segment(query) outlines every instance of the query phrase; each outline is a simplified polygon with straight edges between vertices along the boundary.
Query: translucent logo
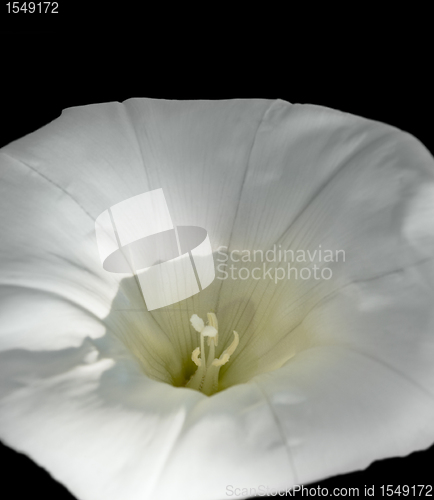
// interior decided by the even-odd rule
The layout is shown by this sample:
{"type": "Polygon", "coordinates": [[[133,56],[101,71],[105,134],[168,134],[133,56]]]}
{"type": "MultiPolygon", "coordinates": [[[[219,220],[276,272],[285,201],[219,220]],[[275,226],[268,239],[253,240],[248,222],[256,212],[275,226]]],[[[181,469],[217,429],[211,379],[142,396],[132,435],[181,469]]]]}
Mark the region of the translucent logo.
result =
{"type": "Polygon", "coordinates": [[[136,274],[148,310],[154,310],[178,302],[198,293],[212,283],[215,277],[214,263],[210,241],[206,230],[196,226],[174,226],[167,205],[162,188],[132,197],[114,205],[99,215],[95,222],[96,237],[100,258],[104,269],[110,272],[136,274]]]}

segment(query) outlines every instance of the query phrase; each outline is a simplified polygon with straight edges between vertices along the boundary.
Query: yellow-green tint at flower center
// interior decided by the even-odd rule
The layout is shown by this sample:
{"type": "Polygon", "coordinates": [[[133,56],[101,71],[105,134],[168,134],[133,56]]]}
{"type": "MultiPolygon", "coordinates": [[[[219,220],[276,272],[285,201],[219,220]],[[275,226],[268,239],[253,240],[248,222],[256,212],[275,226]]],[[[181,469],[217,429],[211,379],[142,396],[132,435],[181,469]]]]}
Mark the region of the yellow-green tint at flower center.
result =
{"type": "MultiPolygon", "coordinates": [[[[312,284],[305,281],[288,280],[280,282],[260,282],[257,292],[252,287],[258,282],[235,281],[231,282],[233,293],[221,293],[218,308],[218,317],[213,313],[207,313],[206,322],[193,312],[198,309],[212,311],[215,306],[215,289],[221,284],[217,282],[201,293],[201,304],[194,304],[192,298],[167,310],[148,312],[143,309],[139,312],[125,311],[122,321],[116,321],[111,330],[138,362],[143,373],[148,377],[177,387],[197,390],[209,396],[238,384],[247,383],[254,377],[280,368],[299,352],[318,342],[317,325],[306,318],[321,298],[331,291],[329,286],[312,288],[312,284]]],[[[133,296],[135,283],[131,280],[131,290],[124,289],[133,296]]],[[[118,316],[115,303],[113,317],[118,316]]]]}

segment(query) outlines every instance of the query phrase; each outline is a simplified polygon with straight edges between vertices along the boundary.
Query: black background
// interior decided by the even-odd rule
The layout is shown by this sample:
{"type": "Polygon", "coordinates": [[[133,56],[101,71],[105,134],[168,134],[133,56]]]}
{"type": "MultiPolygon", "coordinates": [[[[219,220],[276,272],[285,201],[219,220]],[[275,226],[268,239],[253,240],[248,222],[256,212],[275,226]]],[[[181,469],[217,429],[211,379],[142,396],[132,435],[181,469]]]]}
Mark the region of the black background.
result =
{"type": "MultiPolygon", "coordinates": [[[[82,32],[80,23],[66,33],[54,28],[38,29],[15,23],[4,28],[2,33],[1,120],[0,147],[38,128],[60,115],[61,110],[67,107],[98,102],[121,101],[130,97],[147,97],[173,99],[220,99],[242,97],[279,98],[295,103],[312,103],[326,106],[387,123],[409,132],[419,139],[434,153],[433,126],[434,107],[429,63],[420,47],[417,51],[393,39],[375,50],[361,48],[350,50],[351,58],[341,51],[353,41],[347,38],[332,48],[324,48],[322,41],[318,43],[315,58],[309,51],[300,62],[294,60],[295,46],[280,46],[280,52],[271,47],[261,53],[261,44],[254,39],[237,45],[228,50],[218,43],[203,49],[203,40],[172,39],[166,48],[160,43],[162,36],[150,37],[144,31],[135,38],[115,27],[96,33],[82,32]]],[[[339,476],[314,484],[329,487],[360,487],[385,484],[432,484],[432,467],[434,452],[434,447],[403,458],[394,458],[373,463],[367,470],[339,476]]],[[[60,500],[74,498],[46,472],[26,457],[1,445],[0,454],[3,488],[11,487],[16,498],[40,497],[60,500]]]]}

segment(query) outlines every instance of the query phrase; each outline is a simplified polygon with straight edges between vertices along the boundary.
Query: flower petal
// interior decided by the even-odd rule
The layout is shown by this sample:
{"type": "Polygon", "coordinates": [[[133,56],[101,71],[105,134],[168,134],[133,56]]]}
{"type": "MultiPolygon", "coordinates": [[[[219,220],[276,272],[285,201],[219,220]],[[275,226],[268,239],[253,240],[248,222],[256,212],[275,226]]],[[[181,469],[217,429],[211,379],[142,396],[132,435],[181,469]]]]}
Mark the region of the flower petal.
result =
{"type": "Polygon", "coordinates": [[[240,333],[241,342],[232,362],[222,369],[224,385],[247,380],[255,373],[278,368],[297,352],[312,343],[309,333],[297,334],[297,327],[306,315],[318,302],[351,282],[373,278],[417,264],[432,256],[434,251],[434,171],[432,155],[414,138],[390,126],[325,108],[279,103],[269,110],[257,135],[244,185],[229,251],[236,249],[254,251],[263,250],[263,258],[252,262],[243,262],[240,255],[237,262],[231,262],[237,269],[246,268],[244,273],[222,281],[218,307],[222,344],[230,342],[233,329],[240,333]],[[311,273],[314,263],[320,270],[330,268],[330,279],[318,278],[302,279],[301,268],[311,273]],[[327,251],[333,252],[333,262],[327,262],[322,256],[327,251]],[[297,251],[305,255],[306,262],[296,262],[297,251]],[[280,280],[275,280],[276,267],[281,269],[280,280]],[[248,273],[261,279],[244,279],[248,273]],[[270,253],[270,263],[266,252],[274,248],[276,254],[270,253]],[[266,277],[263,267],[273,272],[266,277]],[[284,261],[285,251],[290,252],[284,261]]]}
{"type": "Polygon", "coordinates": [[[2,435],[8,445],[25,452],[67,486],[80,499],[152,499],[161,500],[173,497],[194,500],[223,498],[227,485],[250,484],[253,479],[283,487],[292,477],[288,456],[273,415],[258,389],[253,386],[238,386],[209,399],[201,393],[147,379],[118,346],[117,354],[112,346],[109,358],[104,358],[102,345],[98,343],[99,356],[95,356],[96,349],[92,342],[87,341],[80,347],[55,351],[30,353],[26,350],[13,350],[1,355],[2,367],[8,370],[8,381],[2,377],[1,394],[1,422],[2,435]]]}
{"type": "Polygon", "coordinates": [[[433,297],[432,285],[434,276],[432,261],[381,277],[350,284],[316,307],[305,318],[299,328],[315,336],[315,345],[300,352],[278,370],[254,378],[250,383],[257,383],[264,392],[277,418],[288,443],[297,435],[298,443],[291,448],[298,480],[302,483],[316,481],[321,478],[367,467],[372,461],[393,456],[403,456],[431,445],[434,440],[434,341],[433,336],[434,318],[430,310],[433,297]],[[301,397],[294,403],[293,394],[297,394],[301,397]]]}
{"type": "MultiPolygon", "coordinates": [[[[131,99],[122,103],[110,103],[66,109],[58,120],[2,149],[15,189],[8,188],[10,199],[31,191],[21,215],[15,214],[11,220],[4,220],[5,228],[24,224],[35,240],[32,229],[42,224],[47,234],[40,238],[41,248],[52,251],[54,241],[58,248],[58,259],[67,257],[75,265],[77,260],[97,275],[106,288],[107,308],[121,283],[129,284],[125,274],[109,274],[102,269],[95,249],[94,220],[107,208],[133,196],[162,187],[175,225],[196,225],[207,229],[213,245],[229,240],[233,222],[236,215],[238,199],[255,136],[262,119],[273,102],[264,100],[206,101],[179,102],[148,99],[131,99]],[[17,186],[23,176],[31,177],[33,183],[17,186]],[[42,214],[33,215],[32,206],[41,207],[42,214]],[[83,232],[89,246],[83,251],[83,232]],[[61,229],[57,214],[63,214],[61,229]],[[46,217],[53,219],[47,229],[46,217]],[[53,234],[56,230],[69,235],[53,234]],[[56,211],[51,210],[56,199],[56,211]],[[70,226],[77,224],[77,232],[70,226]]],[[[216,305],[219,288],[218,282],[199,296],[187,300],[187,304],[196,308],[174,306],[173,311],[154,311],[153,316],[173,342],[180,342],[184,355],[189,355],[196,346],[192,344],[189,318],[194,311],[203,316],[216,305]]],[[[130,290],[124,290],[124,302],[114,307],[132,309],[143,308],[143,302],[126,305],[131,299],[130,290]]],[[[13,256],[10,246],[6,246],[4,252],[13,256]]],[[[45,250],[44,259],[52,257],[45,250]]],[[[23,243],[23,236],[16,245],[23,243]]]]}

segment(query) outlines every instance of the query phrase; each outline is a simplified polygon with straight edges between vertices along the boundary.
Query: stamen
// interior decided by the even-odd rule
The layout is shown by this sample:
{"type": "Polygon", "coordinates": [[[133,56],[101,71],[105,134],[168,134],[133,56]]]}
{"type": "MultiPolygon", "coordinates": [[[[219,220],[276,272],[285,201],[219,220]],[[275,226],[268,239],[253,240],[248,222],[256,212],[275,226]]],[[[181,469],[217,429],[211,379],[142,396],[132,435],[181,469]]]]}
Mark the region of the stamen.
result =
{"type": "Polygon", "coordinates": [[[233,330],[234,336],[235,338],[227,349],[223,351],[222,355],[218,359],[214,359],[212,363],[213,366],[221,366],[225,364],[229,361],[230,357],[234,352],[239,343],[239,336],[237,332],[233,330]]]}
{"type": "Polygon", "coordinates": [[[200,333],[204,328],[205,327],[204,322],[202,319],[195,314],[193,314],[190,319],[190,321],[193,327],[196,331],[200,333]]]}
{"type": "Polygon", "coordinates": [[[214,338],[216,337],[218,333],[217,329],[212,326],[205,326],[201,332],[200,331],[201,335],[209,337],[214,338]]]}
{"type": "Polygon", "coordinates": [[[193,362],[199,367],[200,367],[202,363],[198,356],[199,356],[200,352],[200,347],[197,347],[192,353],[192,357],[191,357],[193,362]]]}
{"type": "Polygon", "coordinates": [[[198,368],[195,373],[190,379],[186,386],[187,387],[201,391],[205,394],[210,395],[218,391],[218,379],[220,367],[227,363],[240,342],[238,333],[234,331],[234,339],[228,348],[223,351],[219,358],[215,358],[215,348],[218,343],[218,322],[215,313],[207,313],[208,325],[205,325],[202,319],[195,314],[190,318],[190,322],[195,330],[200,333],[200,346],[193,351],[191,358],[198,368]],[[209,348],[208,357],[208,363],[206,357],[204,345],[204,337],[208,337],[207,344],[209,348]]]}
{"type": "MultiPolygon", "coordinates": [[[[215,328],[217,332],[218,332],[218,323],[216,315],[213,313],[207,313],[208,323],[211,326],[215,328]]],[[[219,345],[218,344],[218,333],[217,333],[215,337],[215,346],[219,345]]],[[[211,342],[211,341],[209,338],[208,343],[209,346],[211,342]]]]}

